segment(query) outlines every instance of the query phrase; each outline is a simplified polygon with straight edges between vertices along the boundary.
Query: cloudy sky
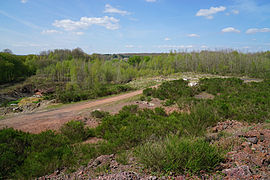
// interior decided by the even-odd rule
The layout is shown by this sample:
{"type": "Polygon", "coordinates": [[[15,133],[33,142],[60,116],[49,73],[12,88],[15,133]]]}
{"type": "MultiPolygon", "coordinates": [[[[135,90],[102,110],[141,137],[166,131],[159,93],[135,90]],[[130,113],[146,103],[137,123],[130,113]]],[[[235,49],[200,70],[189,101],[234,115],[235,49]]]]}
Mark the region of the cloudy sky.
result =
{"type": "Polygon", "coordinates": [[[65,48],[72,49],[78,47],[82,48],[86,53],[110,53],[133,52],[167,52],[171,50],[178,50],[182,51],[186,50],[219,49],[231,48],[247,52],[270,50],[270,0],[264,0],[154,0],[0,0],[0,50],[7,48],[11,49],[14,53],[19,54],[39,53],[40,51],[59,48],[65,48]]]}

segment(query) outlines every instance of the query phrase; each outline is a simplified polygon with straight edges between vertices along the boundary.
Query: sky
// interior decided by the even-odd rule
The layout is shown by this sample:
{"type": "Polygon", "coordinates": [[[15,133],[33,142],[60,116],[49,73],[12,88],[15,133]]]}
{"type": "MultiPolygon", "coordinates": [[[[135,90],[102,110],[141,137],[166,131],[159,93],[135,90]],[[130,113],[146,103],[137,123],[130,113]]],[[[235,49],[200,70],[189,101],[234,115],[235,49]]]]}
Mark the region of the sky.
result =
{"type": "Polygon", "coordinates": [[[172,50],[181,51],[191,51],[210,50],[233,49],[245,52],[253,52],[270,50],[270,0],[264,0],[148,0],[0,0],[0,51],[7,48],[11,50],[16,54],[39,54],[41,51],[55,49],[73,49],[79,47],[89,54],[96,53],[125,53],[146,52],[151,53],[168,52],[172,50]]]}

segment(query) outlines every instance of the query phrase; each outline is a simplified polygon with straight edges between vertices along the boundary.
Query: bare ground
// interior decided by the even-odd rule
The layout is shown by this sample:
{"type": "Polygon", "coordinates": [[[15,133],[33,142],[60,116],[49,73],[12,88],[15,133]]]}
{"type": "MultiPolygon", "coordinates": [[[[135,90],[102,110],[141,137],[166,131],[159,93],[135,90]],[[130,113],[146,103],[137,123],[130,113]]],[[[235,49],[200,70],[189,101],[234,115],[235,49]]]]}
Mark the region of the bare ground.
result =
{"type": "Polygon", "coordinates": [[[32,133],[39,133],[46,130],[50,129],[55,130],[59,129],[61,126],[71,120],[78,119],[80,112],[88,108],[100,107],[105,106],[111,103],[122,100],[130,98],[137,95],[142,94],[142,89],[137,91],[131,92],[124,94],[99,100],[90,101],[81,103],[78,103],[60,108],[55,110],[51,110],[43,112],[38,112],[26,114],[22,114],[1,120],[0,121],[0,128],[8,127],[12,127],[19,130],[32,133]]]}

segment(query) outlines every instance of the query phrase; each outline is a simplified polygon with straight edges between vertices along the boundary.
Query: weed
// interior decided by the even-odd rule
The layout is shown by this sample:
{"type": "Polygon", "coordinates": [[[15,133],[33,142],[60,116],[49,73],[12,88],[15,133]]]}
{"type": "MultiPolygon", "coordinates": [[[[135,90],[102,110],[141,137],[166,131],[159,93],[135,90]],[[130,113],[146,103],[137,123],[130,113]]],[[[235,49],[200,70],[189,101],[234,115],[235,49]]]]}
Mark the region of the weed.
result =
{"type": "Polygon", "coordinates": [[[106,163],[96,168],[95,171],[97,174],[108,173],[110,169],[110,164],[108,163],[106,163]]]}
{"type": "Polygon", "coordinates": [[[129,156],[129,155],[127,151],[123,151],[125,152],[121,152],[116,155],[116,161],[121,164],[126,165],[129,163],[129,158],[128,160],[129,156]]]}
{"type": "Polygon", "coordinates": [[[148,142],[136,148],[135,152],[135,156],[137,156],[141,163],[145,164],[148,167],[155,171],[170,172],[172,171],[178,173],[186,173],[184,172],[198,173],[202,170],[206,171],[210,171],[214,169],[223,159],[221,152],[215,147],[206,142],[202,139],[198,139],[180,138],[176,136],[170,136],[162,140],[154,142],[148,142]]]}
{"type": "Polygon", "coordinates": [[[109,113],[104,111],[95,110],[91,112],[91,115],[96,118],[103,118],[109,115],[109,113]]]}
{"type": "Polygon", "coordinates": [[[164,106],[170,106],[174,104],[175,103],[174,100],[168,99],[166,101],[162,103],[164,106]]]}
{"type": "Polygon", "coordinates": [[[146,98],[143,94],[141,97],[140,95],[140,100],[143,101],[147,100],[146,99],[146,98]]]}

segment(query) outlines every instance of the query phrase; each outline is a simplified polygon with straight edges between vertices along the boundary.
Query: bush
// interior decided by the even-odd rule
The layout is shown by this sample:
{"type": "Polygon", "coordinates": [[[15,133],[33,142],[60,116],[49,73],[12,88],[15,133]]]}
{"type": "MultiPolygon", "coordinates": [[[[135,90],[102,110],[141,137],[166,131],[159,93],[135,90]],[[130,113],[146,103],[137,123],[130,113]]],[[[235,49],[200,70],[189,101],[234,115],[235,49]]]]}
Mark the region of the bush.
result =
{"type": "Polygon", "coordinates": [[[205,91],[211,94],[212,94],[216,95],[217,93],[232,92],[241,90],[241,86],[243,85],[243,80],[242,80],[238,78],[223,78],[225,79],[219,78],[213,78],[209,79],[205,78],[206,79],[201,79],[199,83],[200,84],[199,89],[201,91],[205,91]]]}
{"type": "Polygon", "coordinates": [[[98,136],[104,138],[109,142],[114,144],[120,148],[128,149],[149,140],[149,138],[154,139],[161,137],[165,137],[169,133],[177,134],[181,136],[200,136],[204,135],[206,128],[211,125],[217,120],[215,114],[213,114],[212,109],[204,106],[197,106],[192,110],[190,114],[182,113],[173,113],[169,115],[166,114],[163,108],[156,108],[154,111],[149,109],[137,110],[137,106],[125,106],[118,114],[106,117],[102,119],[102,123],[96,128],[96,132],[98,136]]]}
{"type": "MultiPolygon", "coordinates": [[[[130,86],[126,85],[104,85],[95,89],[87,90],[76,89],[72,88],[70,89],[66,89],[58,90],[56,93],[56,99],[63,103],[77,102],[80,101],[89,99],[93,99],[98,97],[102,97],[114,94],[119,94],[119,93],[128,91],[133,89],[130,86]]],[[[50,98],[52,97],[47,97],[50,98]]]]}
{"type": "Polygon", "coordinates": [[[121,111],[121,112],[125,112],[134,114],[138,112],[138,105],[126,105],[128,106],[124,106],[121,111]]]}
{"type": "Polygon", "coordinates": [[[84,127],[84,123],[80,121],[71,121],[66,124],[62,126],[60,130],[62,134],[68,138],[72,143],[79,142],[80,142],[87,139],[88,137],[86,131],[86,129],[84,127]]]}
{"type": "Polygon", "coordinates": [[[38,134],[33,134],[25,133],[11,128],[0,130],[0,166],[1,170],[0,175],[1,179],[13,178],[16,179],[31,179],[32,177],[36,177],[44,175],[53,171],[58,168],[71,166],[73,160],[72,151],[69,142],[67,138],[60,134],[56,134],[52,131],[46,131],[42,133],[38,134]]]}
{"type": "Polygon", "coordinates": [[[147,100],[146,99],[146,98],[143,94],[141,97],[140,95],[140,100],[143,101],[147,100]]]}
{"type": "Polygon", "coordinates": [[[109,112],[101,111],[97,110],[95,110],[91,112],[91,115],[96,118],[103,118],[109,115],[109,112]]]}
{"type": "Polygon", "coordinates": [[[153,89],[151,88],[147,88],[143,90],[143,95],[146,96],[152,96],[153,94],[153,89]]]}
{"type": "Polygon", "coordinates": [[[147,102],[151,102],[152,100],[152,98],[148,96],[146,99],[147,102]]]}
{"type": "Polygon", "coordinates": [[[152,88],[154,89],[149,88],[144,90],[144,95],[158,98],[162,100],[169,99],[174,101],[182,97],[189,97],[193,96],[195,92],[194,91],[191,87],[188,86],[188,82],[185,81],[181,79],[180,80],[168,81],[163,83],[157,88],[152,88]]]}
{"type": "Polygon", "coordinates": [[[0,130],[0,170],[1,168],[0,175],[0,179],[6,179],[7,177],[11,177],[12,175],[18,167],[22,165],[27,156],[27,154],[26,150],[30,145],[30,136],[28,133],[24,133],[20,131],[14,130],[11,128],[7,128],[0,130]]]}
{"type": "Polygon", "coordinates": [[[144,164],[149,168],[155,171],[168,172],[175,172],[181,174],[189,172],[194,173],[198,173],[202,170],[209,172],[219,165],[219,164],[223,159],[221,152],[218,149],[202,139],[196,139],[180,138],[176,136],[170,136],[162,140],[155,142],[148,142],[143,145],[137,147],[134,152],[135,156],[139,159],[140,162],[144,164]]]}
{"type": "Polygon", "coordinates": [[[166,101],[162,103],[164,106],[170,106],[174,104],[175,103],[174,100],[168,99],[166,101]]]}
{"type": "Polygon", "coordinates": [[[129,155],[127,151],[123,151],[125,152],[121,152],[116,155],[116,161],[121,164],[126,165],[128,164],[129,160],[129,155]]]}

